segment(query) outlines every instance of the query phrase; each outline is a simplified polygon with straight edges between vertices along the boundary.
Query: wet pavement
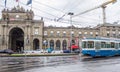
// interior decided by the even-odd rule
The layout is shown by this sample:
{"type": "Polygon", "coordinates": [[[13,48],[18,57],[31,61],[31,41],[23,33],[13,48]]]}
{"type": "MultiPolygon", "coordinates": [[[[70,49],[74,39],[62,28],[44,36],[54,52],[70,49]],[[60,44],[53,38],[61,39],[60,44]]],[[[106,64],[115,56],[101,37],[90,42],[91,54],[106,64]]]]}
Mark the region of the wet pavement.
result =
{"type": "Polygon", "coordinates": [[[107,57],[91,58],[86,58],[82,57],[82,58],[78,55],[75,55],[71,56],[60,56],[54,57],[56,56],[48,57],[0,57],[0,72],[120,72],[120,56],[111,57],[107,57]]]}

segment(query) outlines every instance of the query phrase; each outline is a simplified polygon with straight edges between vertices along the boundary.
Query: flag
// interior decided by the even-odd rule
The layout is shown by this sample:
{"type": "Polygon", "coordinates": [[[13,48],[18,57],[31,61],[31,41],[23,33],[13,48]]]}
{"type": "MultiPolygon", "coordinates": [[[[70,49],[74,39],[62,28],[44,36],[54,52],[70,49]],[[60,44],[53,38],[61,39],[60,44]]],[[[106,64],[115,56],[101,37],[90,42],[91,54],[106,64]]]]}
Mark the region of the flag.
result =
{"type": "Polygon", "coordinates": [[[79,42],[77,36],[76,38],[76,43],[77,47],[79,42]]]}
{"type": "Polygon", "coordinates": [[[71,42],[69,37],[68,39],[68,47],[72,46],[71,45],[71,42]]]}
{"type": "Polygon", "coordinates": [[[27,3],[27,5],[32,4],[32,0],[28,0],[27,3]]]}
{"type": "Polygon", "coordinates": [[[5,8],[6,6],[7,0],[5,0],[5,3],[4,1],[5,4],[5,8]]]}
{"type": "Polygon", "coordinates": [[[16,0],[17,3],[19,0],[16,0]]]}

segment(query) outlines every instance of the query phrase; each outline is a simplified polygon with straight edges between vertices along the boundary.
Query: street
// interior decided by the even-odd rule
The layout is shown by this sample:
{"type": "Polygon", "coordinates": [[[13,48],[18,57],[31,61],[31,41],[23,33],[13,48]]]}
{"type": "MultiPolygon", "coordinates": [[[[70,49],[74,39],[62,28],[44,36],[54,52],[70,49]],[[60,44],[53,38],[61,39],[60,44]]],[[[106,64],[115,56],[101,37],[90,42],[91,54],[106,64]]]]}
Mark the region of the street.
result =
{"type": "Polygon", "coordinates": [[[120,71],[120,56],[111,57],[107,57],[91,58],[84,58],[77,55],[72,55],[74,56],[60,56],[54,57],[56,56],[48,57],[1,57],[0,60],[0,72],[120,72],[119,69],[120,71]]]}

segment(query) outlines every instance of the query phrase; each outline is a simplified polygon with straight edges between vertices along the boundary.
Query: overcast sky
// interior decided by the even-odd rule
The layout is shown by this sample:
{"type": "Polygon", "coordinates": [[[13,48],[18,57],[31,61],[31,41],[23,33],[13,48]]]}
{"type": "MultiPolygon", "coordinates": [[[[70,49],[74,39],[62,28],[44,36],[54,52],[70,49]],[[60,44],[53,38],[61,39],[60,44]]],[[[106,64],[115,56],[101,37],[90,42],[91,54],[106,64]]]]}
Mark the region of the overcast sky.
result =
{"type": "MultiPolygon", "coordinates": [[[[77,14],[85,11],[100,5],[104,3],[104,2],[111,1],[109,0],[33,0],[32,5],[32,10],[34,11],[35,15],[34,19],[38,19],[38,20],[42,17],[44,18],[45,24],[46,26],[50,25],[57,26],[70,26],[70,16],[68,14],[69,12],[73,12],[75,16],[77,14]],[[59,21],[55,21],[57,20],[59,19],[59,21]],[[64,16],[64,17],[61,16],[65,15],[64,16]]],[[[102,13],[102,9],[100,8],[93,10],[84,14],[77,16],[73,18],[72,19],[72,23],[73,25],[81,27],[92,26],[92,27],[102,23],[102,17],[103,17],[102,13]]],[[[108,4],[106,8],[106,15],[107,21],[108,23],[112,23],[115,22],[120,21],[120,0],[118,0],[116,3],[112,4],[108,4]]],[[[19,4],[14,1],[16,0],[7,0],[7,6],[10,10],[13,7],[18,5],[19,4]]],[[[30,5],[26,6],[27,0],[18,0],[20,1],[19,5],[22,6],[26,9],[31,9],[30,5]]],[[[4,7],[4,0],[0,0],[0,12],[4,7]]]]}

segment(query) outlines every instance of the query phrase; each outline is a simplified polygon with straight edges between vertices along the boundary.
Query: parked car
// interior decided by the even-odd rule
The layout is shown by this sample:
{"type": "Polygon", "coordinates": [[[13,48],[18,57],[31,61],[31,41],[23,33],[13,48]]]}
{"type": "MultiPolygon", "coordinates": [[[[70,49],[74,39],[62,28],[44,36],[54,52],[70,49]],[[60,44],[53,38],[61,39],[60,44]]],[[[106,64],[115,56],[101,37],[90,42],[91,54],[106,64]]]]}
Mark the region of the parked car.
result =
{"type": "Polygon", "coordinates": [[[63,50],[63,53],[71,53],[71,51],[69,50],[63,50]]]}
{"type": "Polygon", "coordinates": [[[25,50],[24,53],[31,54],[38,54],[42,52],[39,50],[25,50]]]}
{"type": "Polygon", "coordinates": [[[13,54],[15,52],[10,49],[3,49],[5,50],[0,50],[0,53],[11,54],[13,54]]]}
{"type": "Polygon", "coordinates": [[[76,53],[80,53],[80,49],[78,49],[80,48],[76,49],[72,52],[76,53]]]}
{"type": "Polygon", "coordinates": [[[57,53],[55,54],[63,53],[63,51],[61,50],[54,50],[50,53],[57,53]]]}

